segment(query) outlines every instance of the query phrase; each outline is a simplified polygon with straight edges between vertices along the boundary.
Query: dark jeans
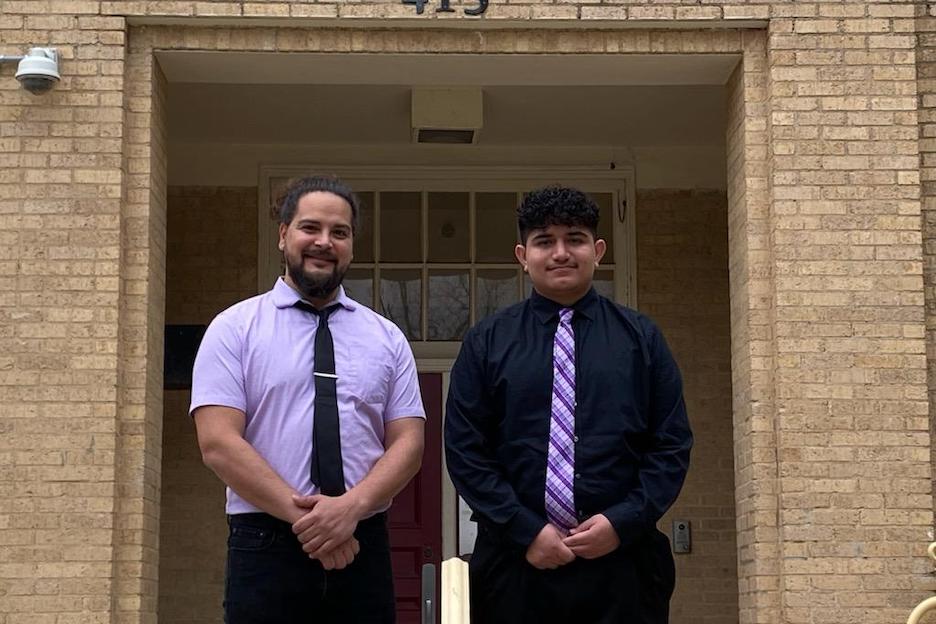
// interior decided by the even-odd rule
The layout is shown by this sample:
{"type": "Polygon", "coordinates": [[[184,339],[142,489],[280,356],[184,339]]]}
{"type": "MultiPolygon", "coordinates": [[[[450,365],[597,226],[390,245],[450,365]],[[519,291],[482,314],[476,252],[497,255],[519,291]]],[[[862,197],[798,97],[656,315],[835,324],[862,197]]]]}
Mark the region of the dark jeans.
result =
{"type": "Polygon", "coordinates": [[[395,620],[395,605],[389,543],[385,514],[380,514],[359,523],[354,535],[360,543],[360,551],[350,566],[342,570],[325,571],[319,562],[308,558],[288,523],[262,513],[229,515],[228,556],[225,581],[224,620],[226,624],[326,624],[331,623],[392,624],[395,620]]]}
{"type": "Polygon", "coordinates": [[[594,560],[578,559],[555,570],[537,570],[525,560],[525,550],[489,528],[479,524],[479,532],[469,565],[471,624],[514,624],[518,623],[557,624],[666,624],[675,578],[673,561],[666,536],[656,531],[642,539],[633,547],[619,550],[594,560]]]}

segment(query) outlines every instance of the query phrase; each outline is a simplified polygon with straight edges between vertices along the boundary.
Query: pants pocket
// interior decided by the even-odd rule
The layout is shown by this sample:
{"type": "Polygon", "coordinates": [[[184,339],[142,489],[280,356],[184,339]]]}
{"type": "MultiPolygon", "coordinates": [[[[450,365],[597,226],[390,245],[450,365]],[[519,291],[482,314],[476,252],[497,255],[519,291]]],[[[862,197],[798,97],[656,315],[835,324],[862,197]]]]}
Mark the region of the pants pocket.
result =
{"type": "Polygon", "coordinates": [[[228,548],[232,550],[245,551],[257,551],[267,549],[272,545],[275,538],[275,532],[270,529],[239,525],[230,527],[228,542],[228,548]]]}
{"type": "Polygon", "coordinates": [[[294,536],[288,535],[270,528],[236,525],[229,532],[224,595],[224,620],[226,624],[290,624],[303,621],[308,612],[320,603],[324,586],[324,575],[320,567],[303,555],[294,536]]]}

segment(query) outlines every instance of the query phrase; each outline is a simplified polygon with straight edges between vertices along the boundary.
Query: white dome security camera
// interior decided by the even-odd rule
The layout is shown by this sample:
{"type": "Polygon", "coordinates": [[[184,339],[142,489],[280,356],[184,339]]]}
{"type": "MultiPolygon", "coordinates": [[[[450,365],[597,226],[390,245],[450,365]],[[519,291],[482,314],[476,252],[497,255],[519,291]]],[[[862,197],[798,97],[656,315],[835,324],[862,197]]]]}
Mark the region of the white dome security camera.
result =
{"type": "Polygon", "coordinates": [[[35,95],[39,95],[49,92],[60,79],[58,69],[58,55],[56,50],[52,48],[32,48],[19,62],[15,77],[27,91],[35,95]]]}

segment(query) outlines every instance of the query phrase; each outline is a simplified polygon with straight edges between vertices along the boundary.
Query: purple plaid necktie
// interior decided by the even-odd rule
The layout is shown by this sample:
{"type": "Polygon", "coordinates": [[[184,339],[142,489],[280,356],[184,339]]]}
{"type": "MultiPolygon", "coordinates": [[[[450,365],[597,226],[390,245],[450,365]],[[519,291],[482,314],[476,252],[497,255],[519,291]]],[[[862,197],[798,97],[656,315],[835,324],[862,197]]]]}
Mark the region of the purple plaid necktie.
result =
{"type": "Polygon", "coordinates": [[[578,525],[574,503],[574,445],[575,415],[575,347],[573,331],[571,323],[573,312],[572,308],[562,308],[559,313],[560,319],[554,339],[553,362],[553,380],[550,431],[547,462],[545,496],[545,507],[548,521],[564,532],[578,525]]]}

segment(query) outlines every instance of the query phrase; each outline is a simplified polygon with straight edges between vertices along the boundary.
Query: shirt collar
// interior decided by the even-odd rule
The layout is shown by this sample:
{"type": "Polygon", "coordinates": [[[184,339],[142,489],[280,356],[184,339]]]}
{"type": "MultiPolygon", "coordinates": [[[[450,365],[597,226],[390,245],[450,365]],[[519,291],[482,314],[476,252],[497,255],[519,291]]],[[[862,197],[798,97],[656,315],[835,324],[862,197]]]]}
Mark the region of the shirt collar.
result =
{"type": "MultiPolygon", "coordinates": [[[[297,302],[304,300],[302,296],[290,286],[285,281],[281,275],[277,279],[272,291],[272,296],[273,302],[276,307],[281,309],[295,306],[297,302]]],[[[340,305],[344,308],[350,311],[355,310],[358,304],[345,294],[344,286],[339,286],[336,298],[328,304],[329,306],[336,305],[340,305]]]]}
{"type": "Polygon", "coordinates": [[[593,286],[585,295],[576,302],[570,306],[565,306],[543,296],[533,289],[530,298],[530,303],[533,311],[536,315],[544,324],[558,317],[559,310],[566,307],[570,307],[574,309],[576,313],[590,319],[594,319],[597,307],[599,303],[599,298],[593,286]]]}

